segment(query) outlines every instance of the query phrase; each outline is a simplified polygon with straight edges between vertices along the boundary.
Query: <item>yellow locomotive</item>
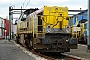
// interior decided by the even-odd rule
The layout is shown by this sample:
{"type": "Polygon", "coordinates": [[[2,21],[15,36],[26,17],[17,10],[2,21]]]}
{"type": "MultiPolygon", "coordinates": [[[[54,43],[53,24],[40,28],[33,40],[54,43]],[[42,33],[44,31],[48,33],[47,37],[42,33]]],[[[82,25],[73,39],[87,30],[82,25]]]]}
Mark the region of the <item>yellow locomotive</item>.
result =
{"type": "Polygon", "coordinates": [[[26,46],[27,47],[36,51],[43,52],[69,52],[71,48],[75,48],[76,50],[77,46],[77,40],[76,38],[71,36],[70,31],[70,27],[67,25],[69,25],[68,20],[69,22],[68,9],[67,7],[51,6],[44,6],[44,7],[29,14],[28,15],[26,18],[27,19],[23,19],[23,18],[18,20],[17,29],[17,42],[21,43],[21,44],[26,46]],[[24,20],[25,21],[20,21],[23,20],[24,20]]]}
{"type": "MultiPolygon", "coordinates": [[[[71,31],[70,29],[72,36],[73,36],[77,38],[79,44],[80,43],[87,43],[87,36],[88,38],[87,34],[88,36],[87,31],[88,33],[87,26],[87,20],[85,19],[81,19],[83,20],[77,20],[75,25],[72,25],[71,27],[71,31]]],[[[76,19],[77,19],[77,18],[76,17],[76,19]]]]}

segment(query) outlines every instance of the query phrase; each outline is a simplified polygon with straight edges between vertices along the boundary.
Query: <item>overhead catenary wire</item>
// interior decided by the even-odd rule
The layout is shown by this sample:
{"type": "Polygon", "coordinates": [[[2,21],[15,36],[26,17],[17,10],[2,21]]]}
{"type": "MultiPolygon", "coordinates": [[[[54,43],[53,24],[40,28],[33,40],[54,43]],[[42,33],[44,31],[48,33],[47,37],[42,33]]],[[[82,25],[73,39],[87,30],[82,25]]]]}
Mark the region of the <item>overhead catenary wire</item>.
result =
{"type": "Polygon", "coordinates": [[[80,8],[81,9],[82,9],[88,6],[89,5],[86,5],[80,8]]]}
{"type": "MultiPolygon", "coordinates": [[[[22,19],[20,18],[22,18],[24,14],[23,10],[20,16],[17,20],[17,21],[20,20],[22,19]]],[[[24,8],[24,4],[26,0],[24,0],[23,4],[23,8],[24,8]]],[[[26,8],[29,3],[31,0],[29,0],[29,2],[27,4],[25,8],[26,8]]]]}
{"type": "Polygon", "coordinates": [[[27,7],[31,0],[29,0],[25,8],[27,7]]]}
{"type": "MultiPolygon", "coordinates": [[[[18,19],[21,20],[21,19],[24,14],[24,12],[22,12],[22,13],[18,19]]],[[[25,9],[27,7],[31,0],[29,0],[27,3],[25,9]]],[[[24,4],[26,0],[25,0],[23,4],[24,6],[24,4]]]]}
{"type": "Polygon", "coordinates": [[[12,1],[13,0],[10,0],[10,6],[12,1]]]}
{"type": "MultiPolygon", "coordinates": [[[[20,20],[24,14],[23,11],[19,18],[20,20]]],[[[25,8],[26,8],[31,0],[29,0],[25,8]]],[[[25,2],[27,0],[23,1],[25,2]]]]}
{"type": "Polygon", "coordinates": [[[24,3],[27,1],[25,0],[24,0],[23,5],[23,9],[24,7],[24,3]]]}
{"type": "Polygon", "coordinates": [[[83,8],[89,6],[87,5],[86,5],[81,8],[83,8]]]}

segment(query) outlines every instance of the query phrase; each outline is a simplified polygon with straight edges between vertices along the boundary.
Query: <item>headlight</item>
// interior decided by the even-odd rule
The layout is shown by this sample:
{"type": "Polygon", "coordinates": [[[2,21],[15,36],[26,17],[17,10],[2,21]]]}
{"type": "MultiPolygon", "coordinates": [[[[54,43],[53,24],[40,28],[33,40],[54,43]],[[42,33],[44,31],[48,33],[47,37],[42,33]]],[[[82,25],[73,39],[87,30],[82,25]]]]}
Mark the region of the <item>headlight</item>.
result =
{"type": "Polygon", "coordinates": [[[47,32],[50,33],[51,31],[51,29],[47,29],[47,32]]]}
{"type": "Polygon", "coordinates": [[[67,43],[69,40],[66,40],[67,43]]]}
{"type": "Polygon", "coordinates": [[[49,24],[47,27],[47,32],[50,33],[51,33],[51,26],[49,24]]]}

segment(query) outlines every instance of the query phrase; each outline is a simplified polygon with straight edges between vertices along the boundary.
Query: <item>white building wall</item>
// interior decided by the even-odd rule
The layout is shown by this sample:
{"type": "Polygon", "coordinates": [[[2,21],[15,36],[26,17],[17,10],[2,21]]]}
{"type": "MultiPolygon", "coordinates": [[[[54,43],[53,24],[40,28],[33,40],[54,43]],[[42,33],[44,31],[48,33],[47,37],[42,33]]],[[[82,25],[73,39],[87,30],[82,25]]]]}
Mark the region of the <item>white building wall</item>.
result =
{"type": "Polygon", "coordinates": [[[0,38],[2,35],[2,31],[0,27],[0,38]]]}
{"type": "Polygon", "coordinates": [[[4,38],[4,27],[5,29],[4,19],[0,17],[0,38],[4,38]]]}
{"type": "Polygon", "coordinates": [[[0,27],[5,28],[4,19],[2,18],[0,18],[0,27]]]}

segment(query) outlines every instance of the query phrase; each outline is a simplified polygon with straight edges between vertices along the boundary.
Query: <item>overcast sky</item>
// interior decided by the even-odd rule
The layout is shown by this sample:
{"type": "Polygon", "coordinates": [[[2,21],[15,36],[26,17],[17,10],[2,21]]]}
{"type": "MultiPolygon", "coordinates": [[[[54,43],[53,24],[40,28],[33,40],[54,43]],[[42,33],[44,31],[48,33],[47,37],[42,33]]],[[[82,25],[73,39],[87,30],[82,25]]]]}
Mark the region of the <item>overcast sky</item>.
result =
{"type": "MultiPolygon", "coordinates": [[[[20,8],[21,6],[23,6],[23,8],[39,7],[40,8],[43,7],[44,5],[52,5],[52,6],[67,6],[69,9],[73,9],[74,10],[74,9],[79,9],[82,8],[82,9],[87,9],[87,5],[88,5],[88,0],[31,0],[30,3],[28,5],[27,4],[29,0],[26,0],[26,1],[25,0],[0,0],[0,17],[5,18],[8,16],[9,13],[8,13],[9,7],[10,5],[13,5],[15,8],[20,8]],[[26,5],[28,6],[26,7],[26,5]],[[24,6],[23,5],[24,5],[24,6]]],[[[17,17],[17,15],[14,16],[17,17]]]]}

